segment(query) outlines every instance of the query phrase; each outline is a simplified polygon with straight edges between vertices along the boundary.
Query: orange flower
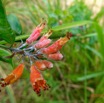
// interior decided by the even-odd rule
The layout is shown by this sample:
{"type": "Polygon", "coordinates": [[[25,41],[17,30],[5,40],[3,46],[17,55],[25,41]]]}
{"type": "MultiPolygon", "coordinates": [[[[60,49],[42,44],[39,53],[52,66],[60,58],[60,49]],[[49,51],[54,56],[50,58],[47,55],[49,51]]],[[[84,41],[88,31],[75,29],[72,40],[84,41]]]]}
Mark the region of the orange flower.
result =
{"type": "Polygon", "coordinates": [[[11,74],[10,74],[5,78],[1,78],[1,79],[0,83],[2,87],[4,87],[17,81],[21,76],[23,72],[24,68],[24,64],[21,64],[13,70],[11,74]]]}
{"type": "Polygon", "coordinates": [[[41,89],[46,90],[50,89],[49,88],[49,87],[46,83],[46,82],[43,77],[42,75],[37,69],[35,65],[32,65],[30,69],[31,73],[30,74],[30,80],[34,91],[39,95],[40,95],[40,93],[41,89]]]}

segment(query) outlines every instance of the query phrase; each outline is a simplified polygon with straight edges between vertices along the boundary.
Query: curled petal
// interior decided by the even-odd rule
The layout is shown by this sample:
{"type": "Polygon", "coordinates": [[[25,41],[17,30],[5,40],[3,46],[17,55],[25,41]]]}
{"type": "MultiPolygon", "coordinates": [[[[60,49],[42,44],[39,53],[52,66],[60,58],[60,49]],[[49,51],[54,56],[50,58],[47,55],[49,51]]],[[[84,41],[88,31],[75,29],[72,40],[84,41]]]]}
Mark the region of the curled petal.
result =
{"type": "Polygon", "coordinates": [[[50,54],[48,56],[49,59],[56,60],[62,60],[63,56],[59,51],[58,53],[50,54]]]}
{"type": "Polygon", "coordinates": [[[30,44],[36,40],[37,40],[40,35],[41,31],[44,29],[45,25],[45,23],[40,24],[42,25],[37,26],[30,36],[26,41],[27,44],[30,44]]]}
{"type": "Polygon", "coordinates": [[[42,52],[46,54],[50,54],[58,52],[66,42],[70,39],[71,35],[72,34],[67,34],[65,37],[61,38],[48,47],[43,49],[42,48],[42,52]]]}
{"type": "Polygon", "coordinates": [[[46,90],[48,90],[49,87],[44,79],[42,75],[37,69],[35,65],[32,65],[30,69],[31,73],[30,74],[30,80],[34,91],[39,95],[40,95],[40,93],[41,89],[46,90]]]}
{"type": "Polygon", "coordinates": [[[9,74],[6,78],[2,78],[0,83],[2,87],[4,87],[17,81],[21,76],[23,72],[24,68],[24,64],[21,64],[13,70],[11,74],[9,74]]]}

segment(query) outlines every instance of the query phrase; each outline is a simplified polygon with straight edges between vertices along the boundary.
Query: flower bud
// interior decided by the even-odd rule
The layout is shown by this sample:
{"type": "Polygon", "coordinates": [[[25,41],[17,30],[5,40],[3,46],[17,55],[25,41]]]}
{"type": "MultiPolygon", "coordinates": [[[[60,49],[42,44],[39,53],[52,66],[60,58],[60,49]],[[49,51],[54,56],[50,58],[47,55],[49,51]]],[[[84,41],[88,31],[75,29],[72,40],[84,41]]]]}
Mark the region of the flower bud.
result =
{"type": "Polygon", "coordinates": [[[41,42],[36,43],[34,47],[38,49],[48,46],[51,42],[51,40],[50,39],[46,39],[41,42]]]}
{"type": "Polygon", "coordinates": [[[41,61],[43,60],[37,60],[37,62],[36,60],[34,64],[37,68],[37,69],[41,70],[45,70],[46,68],[45,64],[41,61]]]}
{"type": "Polygon", "coordinates": [[[58,60],[56,61],[61,60],[62,60],[63,56],[60,52],[56,52],[58,53],[50,54],[49,53],[48,58],[54,60],[58,60]]]}
{"type": "Polygon", "coordinates": [[[37,26],[28,39],[26,39],[26,43],[29,44],[30,44],[36,40],[37,40],[40,35],[41,32],[44,28],[45,27],[45,23],[40,24],[42,25],[37,26]]]}
{"type": "Polygon", "coordinates": [[[51,42],[51,39],[48,39],[48,38],[52,33],[51,29],[50,31],[49,29],[48,33],[47,33],[40,38],[38,42],[33,46],[38,49],[48,46],[51,42]]]}
{"type": "Polygon", "coordinates": [[[46,67],[47,68],[52,68],[53,66],[53,65],[50,61],[44,60],[42,60],[42,61],[46,67]]]}
{"type": "Polygon", "coordinates": [[[50,62],[46,60],[39,60],[35,61],[34,65],[38,68],[36,69],[43,70],[41,71],[48,69],[48,68],[52,68],[53,66],[54,65],[50,62]]]}

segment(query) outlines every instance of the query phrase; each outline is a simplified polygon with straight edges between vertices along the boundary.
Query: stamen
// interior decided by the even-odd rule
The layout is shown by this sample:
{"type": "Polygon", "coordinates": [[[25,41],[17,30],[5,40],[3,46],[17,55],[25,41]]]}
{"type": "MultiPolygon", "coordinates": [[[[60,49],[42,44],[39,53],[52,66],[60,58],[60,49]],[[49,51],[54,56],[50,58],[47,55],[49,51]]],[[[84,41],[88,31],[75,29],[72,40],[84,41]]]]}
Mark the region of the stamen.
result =
{"type": "Polygon", "coordinates": [[[73,34],[68,32],[67,31],[66,37],[69,39],[73,36],[73,34]]]}
{"type": "Polygon", "coordinates": [[[49,30],[44,36],[48,38],[49,37],[50,37],[53,31],[51,30],[49,30]]]}
{"type": "Polygon", "coordinates": [[[0,78],[0,81],[4,81],[4,78],[0,78]]]}

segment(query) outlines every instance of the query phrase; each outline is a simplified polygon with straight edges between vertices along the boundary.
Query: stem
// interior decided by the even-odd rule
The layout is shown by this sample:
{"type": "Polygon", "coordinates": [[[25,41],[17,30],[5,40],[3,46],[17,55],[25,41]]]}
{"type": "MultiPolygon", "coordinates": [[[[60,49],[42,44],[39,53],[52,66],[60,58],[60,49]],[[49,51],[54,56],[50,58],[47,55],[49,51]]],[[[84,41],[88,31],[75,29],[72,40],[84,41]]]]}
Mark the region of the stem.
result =
{"type": "Polygon", "coordinates": [[[25,43],[21,45],[18,49],[21,49],[25,47],[26,45],[27,47],[27,43],[25,43]]]}
{"type": "Polygon", "coordinates": [[[9,49],[11,48],[3,45],[0,45],[0,47],[5,49],[9,49]]]}
{"type": "Polygon", "coordinates": [[[8,49],[11,51],[17,51],[17,49],[8,47],[3,45],[0,45],[1,48],[8,49]]]}
{"type": "MultiPolygon", "coordinates": [[[[84,84],[84,103],[87,103],[87,88],[86,90],[87,86],[87,79],[85,79],[84,84]]],[[[87,74],[87,68],[85,66],[84,73],[85,77],[87,74]]]]}

